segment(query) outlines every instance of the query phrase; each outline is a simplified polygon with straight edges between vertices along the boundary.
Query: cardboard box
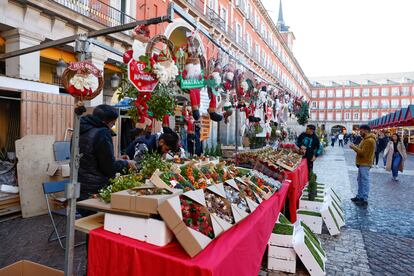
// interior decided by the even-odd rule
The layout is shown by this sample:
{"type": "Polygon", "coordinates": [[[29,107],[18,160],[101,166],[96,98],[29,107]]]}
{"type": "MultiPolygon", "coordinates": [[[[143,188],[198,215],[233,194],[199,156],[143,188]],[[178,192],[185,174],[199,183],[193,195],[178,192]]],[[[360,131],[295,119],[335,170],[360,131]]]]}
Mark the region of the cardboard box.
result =
{"type": "Polygon", "coordinates": [[[168,228],[164,221],[159,220],[150,218],[144,218],[105,213],[104,229],[108,231],[142,241],[155,245],[160,246],[164,246],[171,242],[173,238],[173,234],[168,228]]]}
{"type": "Polygon", "coordinates": [[[178,241],[183,247],[186,252],[192,257],[196,255],[206,247],[213,239],[202,233],[187,226],[183,220],[180,198],[187,198],[198,204],[201,208],[201,211],[206,214],[207,220],[213,229],[214,237],[219,236],[223,230],[219,223],[215,219],[207,210],[203,190],[190,191],[179,196],[175,196],[164,201],[158,208],[159,213],[169,228],[175,235],[178,241]]]}
{"type": "MultiPolygon", "coordinates": [[[[216,196],[221,198],[225,204],[226,208],[230,211],[232,216],[234,220],[233,224],[228,222],[228,221],[223,219],[218,215],[216,213],[210,212],[211,216],[213,216],[220,225],[222,227],[223,231],[225,231],[229,229],[236,223],[243,219],[237,211],[237,207],[236,206],[231,204],[231,203],[226,197],[224,189],[223,184],[215,184],[217,185],[212,185],[208,187],[207,187],[206,191],[207,190],[216,195],[216,196]]],[[[208,204],[207,200],[206,198],[206,203],[208,207],[208,204]]],[[[208,195],[205,192],[206,196],[208,195]]]]}
{"type": "Polygon", "coordinates": [[[156,187],[146,186],[142,186],[134,189],[122,191],[111,194],[111,208],[115,209],[147,214],[158,214],[157,210],[159,205],[164,201],[172,197],[182,193],[182,190],[174,189],[163,189],[170,194],[143,195],[134,194],[134,191],[138,191],[144,189],[157,189],[156,187]]]}
{"type": "Polygon", "coordinates": [[[296,253],[294,249],[292,248],[281,247],[272,245],[269,245],[268,248],[268,257],[285,260],[292,260],[296,261],[296,253]]]}
{"type": "Polygon", "coordinates": [[[47,276],[59,276],[64,275],[63,271],[48,267],[40,264],[25,260],[22,260],[15,263],[0,269],[0,276],[32,276],[36,275],[47,276]]]}
{"type": "Polygon", "coordinates": [[[280,271],[291,273],[296,273],[296,259],[292,260],[288,260],[275,258],[269,256],[268,259],[268,265],[267,267],[269,270],[280,271]]]}
{"type": "Polygon", "coordinates": [[[57,162],[49,163],[47,167],[47,171],[46,172],[49,177],[49,181],[61,181],[70,177],[70,168],[69,161],[60,161],[62,162],[57,162]]]}
{"type": "MultiPolygon", "coordinates": [[[[240,215],[241,219],[239,220],[241,220],[248,216],[250,211],[248,203],[244,197],[240,196],[241,201],[243,201],[247,207],[248,211],[247,213],[246,210],[247,209],[242,209],[240,208],[233,202],[232,201],[228,194],[225,191],[226,195],[226,198],[229,199],[232,204],[236,209],[236,212],[240,215]]],[[[240,190],[236,183],[234,179],[228,179],[230,180],[226,180],[223,184],[223,187],[228,186],[236,191],[240,193],[240,190]]]]}

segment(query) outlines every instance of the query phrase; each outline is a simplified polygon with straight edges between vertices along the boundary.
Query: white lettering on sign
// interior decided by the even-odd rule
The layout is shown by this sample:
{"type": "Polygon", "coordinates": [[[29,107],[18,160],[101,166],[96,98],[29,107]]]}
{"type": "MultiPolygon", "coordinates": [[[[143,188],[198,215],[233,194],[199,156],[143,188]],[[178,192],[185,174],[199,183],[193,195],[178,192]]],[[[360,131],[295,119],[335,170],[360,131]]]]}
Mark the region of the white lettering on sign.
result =
{"type": "Polygon", "coordinates": [[[149,75],[145,75],[135,74],[132,76],[134,76],[134,80],[141,80],[152,81],[154,80],[153,76],[149,75]]]}
{"type": "Polygon", "coordinates": [[[142,63],[137,63],[137,66],[140,71],[143,71],[145,69],[146,65],[142,63]]]}

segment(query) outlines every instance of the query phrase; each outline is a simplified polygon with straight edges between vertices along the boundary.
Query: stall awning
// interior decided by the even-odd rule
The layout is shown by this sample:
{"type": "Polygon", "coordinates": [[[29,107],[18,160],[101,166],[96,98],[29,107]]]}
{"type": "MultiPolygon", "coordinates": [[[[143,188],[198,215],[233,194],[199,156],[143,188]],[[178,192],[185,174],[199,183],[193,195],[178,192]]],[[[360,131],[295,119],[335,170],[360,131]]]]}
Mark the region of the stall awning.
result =
{"type": "Polygon", "coordinates": [[[414,105],[409,105],[407,109],[407,112],[405,118],[404,125],[405,125],[409,126],[414,125],[414,105]]]}

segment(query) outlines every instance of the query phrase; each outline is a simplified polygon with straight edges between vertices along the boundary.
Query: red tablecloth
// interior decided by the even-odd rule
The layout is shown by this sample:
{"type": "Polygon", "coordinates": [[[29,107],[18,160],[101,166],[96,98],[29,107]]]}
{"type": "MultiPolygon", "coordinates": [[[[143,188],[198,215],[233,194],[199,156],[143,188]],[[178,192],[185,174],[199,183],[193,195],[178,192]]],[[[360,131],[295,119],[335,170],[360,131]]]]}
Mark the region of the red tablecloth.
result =
{"type": "Polygon", "coordinates": [[[286,171],[286,179],[291,181],[288,194],[289,204],[288,209],[289,207],[290,219],[293,224],[296,220],[296,212],[298,208],[299,203],[299,199],[302,194],[304,188],[308,182],[308,173],[307,160],[303,159],[298,167],[294,171],[290,172],[291,171],[286,171]]]}
{"type": "Polygon", "coordinates": [[[262,259],[267,243],[276,220],[284,204],[288,190],[289,185],[286,181],[280,190],[269,199],[265,201],[251,214],[245,219],[210,243],[208,247],[193,258],[189,257],[176,240],[164,247],[159,247],[108,232],[101,228],[91,231],[89,237],[88,260],[88,276],[123,275],[170,275],[184,276],[189,275],[221,275],[226,276],[235,275],[240,276],[244,275],[249,276],[258,275],[262,259]]]}

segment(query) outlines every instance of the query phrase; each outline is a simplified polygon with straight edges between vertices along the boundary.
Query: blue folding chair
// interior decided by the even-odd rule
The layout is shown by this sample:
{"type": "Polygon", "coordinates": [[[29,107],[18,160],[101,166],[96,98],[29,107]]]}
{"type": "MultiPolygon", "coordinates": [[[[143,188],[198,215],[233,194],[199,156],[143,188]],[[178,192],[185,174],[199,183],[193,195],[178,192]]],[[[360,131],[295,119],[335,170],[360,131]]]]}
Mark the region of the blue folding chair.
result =
{"type": "MultiPolygon", "coordinates": [[[[62,219],[67,217],[67,212],[66,206],[64,206],[66,202],[66,198],[53,197],[53,199],[61,204],[63,208],[56,210],[52,210],[50,204],[50,200],[53,194],[65,191],[65,187],[69,182],[69,180],[64,180],[62,181],[46,182],[42,184],[49,216],[52,222],[53,230],[49,236],[48,241],[49,242],[57,240],[62,249],[65,249],[62,240],[67,236],[59,234],[58,230],[58,226],[62,221],[66,221],[62,219]],[[56,223],[53,215],[61,217],[58,223],[56,223]],[[52,238],[54,233],[57,237],[52,238]]],[[[76,219],[81,217],[77,212],[76,219]]],[[[77,246],[81,245],[86,243],[85,242],[78,244],[74,246],[77,246]]]]}

